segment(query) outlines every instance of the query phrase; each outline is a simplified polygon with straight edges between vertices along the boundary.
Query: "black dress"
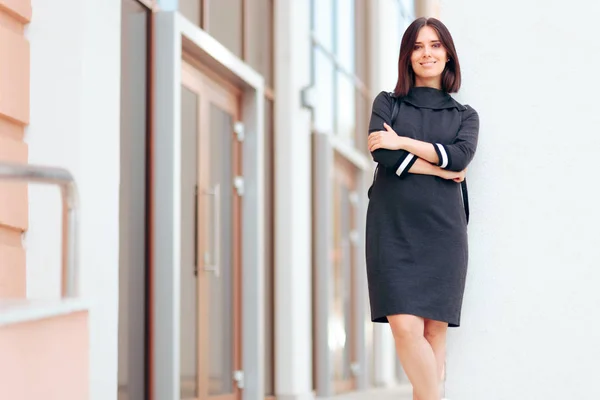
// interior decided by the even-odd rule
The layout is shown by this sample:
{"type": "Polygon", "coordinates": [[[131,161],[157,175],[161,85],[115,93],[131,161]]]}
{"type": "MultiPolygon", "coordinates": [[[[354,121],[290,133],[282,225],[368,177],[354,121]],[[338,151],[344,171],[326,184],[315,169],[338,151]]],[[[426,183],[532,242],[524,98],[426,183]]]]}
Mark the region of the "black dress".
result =
{"type": "MultiPolygon", "coordinates": [[[[433,176],[407,173],[418,158],[404,150],[377,149],[372,156],[379,166],[368,204],[366,228],[366,262],[372,322],[388,322],[387,315],[410,314],[429,319],[447,322],[452,327],[459,327],[468,259],[467,222],[462,200],[461,184],[433,176]]],[[[473,159],[477,145],[479,126],[478,114],[473,108],[460,104],[445,92],[429,87],[415,87],[398,102],[399,110],[393,129],[400,135],[431,143],[438,155],[440,167],[454,171],[462,171],[473,159]]],[[[394,98],[388,92],[382,92],[374,100],[368,133],[384,130],[383,122],[390,124],[394,98]]]]}

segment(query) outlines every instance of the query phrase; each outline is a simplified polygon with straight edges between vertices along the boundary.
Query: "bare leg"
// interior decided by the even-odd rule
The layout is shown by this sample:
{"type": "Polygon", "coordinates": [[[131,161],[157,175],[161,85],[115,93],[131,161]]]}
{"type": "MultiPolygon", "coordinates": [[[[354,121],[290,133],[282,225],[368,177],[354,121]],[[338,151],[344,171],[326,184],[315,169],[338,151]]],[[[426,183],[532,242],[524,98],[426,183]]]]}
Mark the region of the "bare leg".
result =
{"type": "MultiPolygon", "coordinates": [[[[433,350],[436,360],[438,376],[440,381],[440,390],[441,392],[443,382],[446,352],[446,340],[448,325],[446,322],[424,319],[424,334],[425,338],[430,344],[433,350]]],[[[417,396],[413,394],[413,400],[420,400],[417,396]]]]}
{"type": "Polygon", "coordinates": [[[446,354],[446,341],[448,325],[446,322],[431,320],[425,320],[424,336],[431,346],[435,355],[437,366],[437,375],[439,380],[440,392],[442,388],[446,354]]]}
{"type": "Polygon", "coordinates": [[[388,316],[388,320],[394,336],[398,356],[409,379],[413,387],[413,391],[419,400],[440,400],[439,389],[439,377],[437,371],[437,367],[436,358],[431,346],[424,336],[425,326],[424,319],[416,316],[403,314],[399,315],[388,316]]]}

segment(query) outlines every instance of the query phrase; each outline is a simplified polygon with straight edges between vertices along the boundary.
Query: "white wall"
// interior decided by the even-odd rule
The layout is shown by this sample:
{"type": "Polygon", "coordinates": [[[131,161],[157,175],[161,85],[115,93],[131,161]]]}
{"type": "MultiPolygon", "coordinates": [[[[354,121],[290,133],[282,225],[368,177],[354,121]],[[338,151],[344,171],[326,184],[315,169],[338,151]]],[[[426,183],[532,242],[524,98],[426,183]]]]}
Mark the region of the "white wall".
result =
{"type": "MultiPolygon", "coordinates": [[[[82,294],[92,303],[90,314],[91,399],[108,400],[116,398],[117,366],[118,271],[119,131],[120,35],[120,15],[121,5],[119,0],[64,0],[58,4],[42,0],[32,0],[33,20],[27,30],[27,36],[31,44],[31,122],[26,132],[31,163],[66,167],[75,175],[79,189],[81,212],[79,230],[81,281],[82,294]]],[[[35,297],[57,296],[59,292],[60,234],[60,206],[58,193],[31,186],[30,194],[30,229],[26,237],[28,295],[35,297]]]]}
{"type": "Polygon", "coordinates": [[[536,399],[600,399],[600,386],[594,383],[599,374],[600,344],[600,324],[598,309],[600,302],[600,254],[598,225],[600,221],[597,182],[600,115],[597,110],[600,87],[596,67],[600,61],[594,16],[600,15],[600,4],[588,1],[547,1],[543,3],[518,1],[486,2],[475,0],[443,1],[441,16],[455,37],[463,69],[464,87],[459,98],[479,111],[481,122],[479,150],[469,172],[471,204],[470,243],[470,265],[461,328],[450,332],[447,390],[449,399],[473,400],[536,399]]]}

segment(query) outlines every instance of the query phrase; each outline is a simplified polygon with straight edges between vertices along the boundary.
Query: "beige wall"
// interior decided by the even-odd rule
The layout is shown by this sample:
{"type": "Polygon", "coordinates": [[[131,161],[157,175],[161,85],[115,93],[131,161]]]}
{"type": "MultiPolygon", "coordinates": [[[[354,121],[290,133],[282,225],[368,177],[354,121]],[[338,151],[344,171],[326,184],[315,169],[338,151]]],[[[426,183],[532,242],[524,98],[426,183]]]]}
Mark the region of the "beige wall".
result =
{"type": "MultiPolygon", "coordinates": [[[[24,36],[24,27],[31,19],[31,0],[0,0],[0,160],[14,162],[28,162],[28,149],[24,141],[24,130],[29,121],[29,66],[30,58],[29,43],[24,36]]],[[[0,298],[13,297],[24,297],[26,292],[25,275],[25,252],[21,243],[21,234],[28,228],[27,185],[0,182],[0,298]]]]}

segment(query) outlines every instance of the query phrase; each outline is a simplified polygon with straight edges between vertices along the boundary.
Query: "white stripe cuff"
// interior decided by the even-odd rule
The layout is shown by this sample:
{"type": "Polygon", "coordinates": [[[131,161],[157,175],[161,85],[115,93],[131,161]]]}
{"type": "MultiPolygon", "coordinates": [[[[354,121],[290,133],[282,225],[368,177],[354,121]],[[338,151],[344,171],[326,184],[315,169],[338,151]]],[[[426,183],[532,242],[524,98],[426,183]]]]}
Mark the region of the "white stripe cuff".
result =
{"type": "Polygon", "coordinates": [[[443,145],[439,144],[436,144],[442,157],[441,161],[440,159],[441,164],[440,167],[442,168],[446,168],[448,165],[448,157],[445,149],[443,145]]]}
{"type": "Polygon", "coordinates": [[[409,153],[400,165],[396,171],[396,175],[401,176],[404,171],[414,157],[415,156],[411,153],[409,153]]]}

